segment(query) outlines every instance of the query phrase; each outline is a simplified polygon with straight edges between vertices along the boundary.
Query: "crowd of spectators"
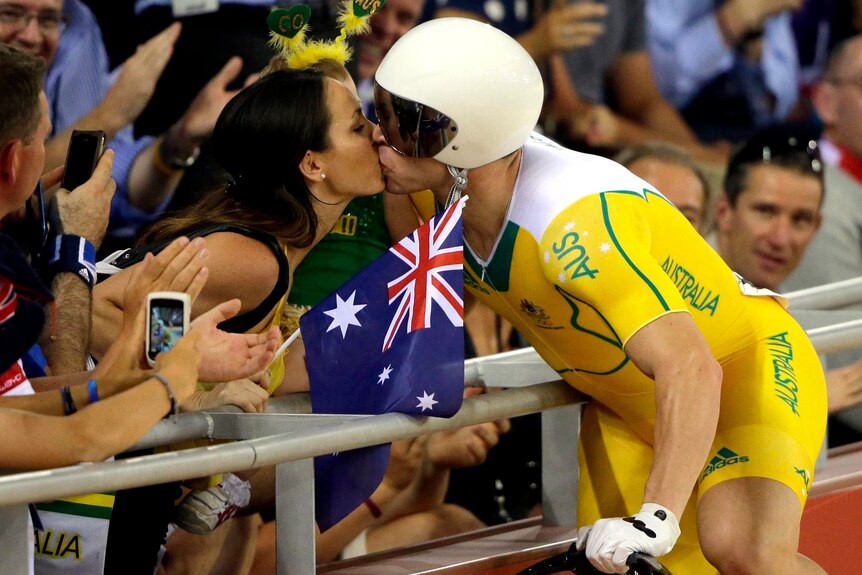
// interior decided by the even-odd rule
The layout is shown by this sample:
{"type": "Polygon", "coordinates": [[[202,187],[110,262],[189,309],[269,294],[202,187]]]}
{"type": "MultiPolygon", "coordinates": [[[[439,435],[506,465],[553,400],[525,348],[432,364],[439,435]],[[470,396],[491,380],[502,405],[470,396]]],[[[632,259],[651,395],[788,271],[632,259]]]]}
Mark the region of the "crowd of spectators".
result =
{"type": "MultiPolygon", "coordinates": [[[[27,428],[27,453],[4,444],[3,468],[31,469],[102,459],[126,449],[169,409],[195,410],[235,404],[247,412],[263,412],[269,395],[306,391],[300,341],[285,361],[270,363],[278,338],[295,328],[298,316],[421,222],[413,202],[388,196],[375,176],[313,161],[298,171],[314,201],[293,190],[280,161],[286,131],[271,116],[248,134],[230,124],[244,94],[285,96],[278,78],[296,71],[275,70],[265,22],[272,1],[196,2],[140,0],[129,6],[91,0],[0,0],[0,373],[0,417],[8,417],[8,428],[27,428]],[[195,330],[149,372],[140,356],[142,303],[147,291],[184,290],[194,295],[195,330]],[[71,131],[104,129],[110,142],[91,179],[75,191],[58,188],[71,131]],[[95,256],[157,239],[174,240],[167,249],[96,286],[95,256]],[[270,241],[223,229],[191,241],[208,224],[259,228],[270,241]],[[50,211],[63,234],[49,233],[44,221],[50,211]],[[270,197],[242,194],[252,187],[270,189],[270,197]],[[38,437],[52,448],[32,449],[38,437]],[[368,184],[357,194],[355,183],[365,177],[368,184]]],[[[556,0],[388,0],[365,34],[352,40],[354,55],[346,70],[321,70],[310,82],[335,82],[360,99],[365,115],[373,121],[373,73],[390,47],[422,19],[458,16],[486,21],[516,38],[535,59],[546,81],[545,106],[537,128],[566,147],[612,157],[665,195],[712,244],[727,264],[755,288],[781,292],[862,276],[862,14],[860,3],[817,0],[611,0],[564,3],[556,0]]],[[[390,470],[372,500],[318,540],[318,560],[330,561],[539,514],[539,422],[529,416],[394,444],[390,470]]],[[[222,518],[193,537],[169,527],[181,489],[176,485],[143,501],[166,500],[164,512],[152,524],[152,543],[137,556],[121,493],[102,565],[104,572],[190,572],[273,573],[272,475],[250,475],[252,500],[232,501],[222,481],[208,493],[238,516],[221,527],[222,518]]],[[[862,359],[857,351],[826,357],[831,446],[862,440],[862,359]]],[[[518,333],[492,311],[477,304],[465,316],[468,355],[487,355],[524,345],[518,333]]],[[[337,34],[338,1],[316,0],[310,34],[329,39],[337,34]]],[[[283,97],[278,105],[293,114],[298,103],[283,97]]],[[[298,153],[314,146],[296,139],[298,153]]]]}

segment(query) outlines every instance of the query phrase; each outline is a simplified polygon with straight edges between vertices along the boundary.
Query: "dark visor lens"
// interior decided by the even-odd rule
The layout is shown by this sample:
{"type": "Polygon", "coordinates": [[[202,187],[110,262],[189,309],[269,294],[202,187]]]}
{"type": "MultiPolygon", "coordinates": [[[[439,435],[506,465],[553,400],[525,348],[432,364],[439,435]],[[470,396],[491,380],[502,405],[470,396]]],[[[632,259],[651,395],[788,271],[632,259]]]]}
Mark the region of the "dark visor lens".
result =
{"type": "Polygon", "coordinates": [[[375,110],[381,130],[388,144],[401,154],[412,157],[421,158],[433,157],[443,150],[457,134],[457,124],[448,116],[428,106],[392,94],[375,82],[374,99],[375,110]]]}

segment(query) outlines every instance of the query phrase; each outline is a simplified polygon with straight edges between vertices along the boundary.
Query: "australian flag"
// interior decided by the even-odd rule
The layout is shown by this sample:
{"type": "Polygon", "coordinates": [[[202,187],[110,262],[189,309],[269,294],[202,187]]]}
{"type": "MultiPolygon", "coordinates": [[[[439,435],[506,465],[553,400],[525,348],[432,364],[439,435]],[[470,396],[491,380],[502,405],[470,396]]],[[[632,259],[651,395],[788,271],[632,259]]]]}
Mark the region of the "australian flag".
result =
{"type": "MultiPolygon", "coordinates": [[[[393,412],[450,418],[461,406],[464,387],[463,267],[462,199],[395,245],[326,299],[302,316],[300,326],[305,346],[313,412],[337,414],[378,414],[393,412]]],[[[323,532],[359,506],[380,484],[388,463],[389,445],[380,445],[315,458],[315,500],[317,524],[323,532]]]]}

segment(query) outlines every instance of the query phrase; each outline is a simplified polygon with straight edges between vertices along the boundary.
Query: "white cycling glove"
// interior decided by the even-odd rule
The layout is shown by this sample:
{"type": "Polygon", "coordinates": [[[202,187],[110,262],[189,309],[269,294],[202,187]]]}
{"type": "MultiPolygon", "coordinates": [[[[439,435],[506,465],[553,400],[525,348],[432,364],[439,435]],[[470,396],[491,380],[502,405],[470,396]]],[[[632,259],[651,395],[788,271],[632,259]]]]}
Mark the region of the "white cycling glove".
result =
{"type": "Polygon", "coordinates": [[[596,521],[595,525],[579,528],[577,549],[582,550],[586,549],[586,556],[593,566],[606,573],[625,573],[629,570],[626,561],[631,554],[637,552],[643,553],[656,557],[662,556],[671,551],[680,534],[679,524],[675,515],[665,507],[652,503],[645,503],[637,514],[632,517],[603,519],[596,521]]]}

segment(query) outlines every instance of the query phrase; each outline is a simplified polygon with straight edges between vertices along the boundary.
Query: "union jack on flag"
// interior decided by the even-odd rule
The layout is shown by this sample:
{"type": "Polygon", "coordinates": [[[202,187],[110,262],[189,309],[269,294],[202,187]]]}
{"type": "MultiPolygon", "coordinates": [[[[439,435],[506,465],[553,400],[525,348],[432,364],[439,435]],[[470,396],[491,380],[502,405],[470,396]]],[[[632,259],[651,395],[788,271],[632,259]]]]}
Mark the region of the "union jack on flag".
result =
{"type": "MultiPolygon", "coordinates": [[[[463,231],[461,218],[464,200],[461,200],[402,240],[328,297],[301,317],[300,327],[305,347],[313,412],[336,414],[379,414],[393,412],[451,418],[461,406],[464,387],[463,263],[463,231]]],[[[373,492],[383,477],[388,459],[388,445],[343,452],[315,458],[316,512],[319,529],[325,530],[358,506],[373,492]]]]}
{"type": "MultiPolygon", "coordinates": [[[[463,269],[463,241],[456,246],[447,241],[455,228],[461,228],[461,202],[455,209],[446,210],[439,221],[434,219],[394,246],[391,250],[409,266],[408,272],[387,284],[390,304],[400,299],[400,303],[387,331],[382,351],[386,351],[391,347],[396,334],[406,318],[407,332],[430,327],[432,307],[435,301],[455,327],[463,325],[463,289],[455,289],[445,278],[443,272],[463,269]]],[[[463,285],[459,274],[458,287],[463,285]]]]}

